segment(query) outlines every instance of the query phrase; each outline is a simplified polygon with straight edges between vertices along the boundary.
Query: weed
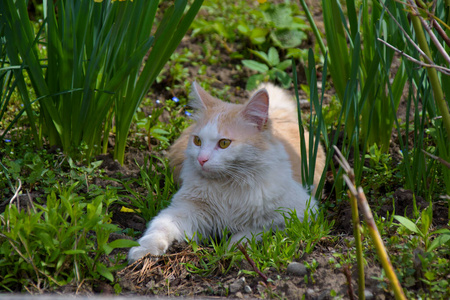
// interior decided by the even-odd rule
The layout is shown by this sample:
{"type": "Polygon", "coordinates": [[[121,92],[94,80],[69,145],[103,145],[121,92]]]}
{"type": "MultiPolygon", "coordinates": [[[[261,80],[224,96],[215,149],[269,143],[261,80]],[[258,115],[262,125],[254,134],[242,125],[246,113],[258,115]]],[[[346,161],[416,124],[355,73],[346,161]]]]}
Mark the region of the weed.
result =
{"type": "Polygon", "coordinates": [[[283,87],[288,88],[292,81],[291,77],[285,72],[286,68],[291,67],[291,61],[289,60],[280,61],[279,55],[277,51],[274,47],[271,47],[267,53],[261,51],[257,51],[251,50],[252,53],[265,63],[261,63],[254,60],[242,60],[242,64],[247,67],[259,73],[251,76],[247,81],[246,90],[252,90],[256,89],[259,84],[266,81],[277,81],[281,83],[283,87]]]}
{"type": "MultiPolygon", "coordinates": [[[[223,275],[228,273],[232,267],[242,260],[242,255],[239,254],[236,249],[236,245],[231,245],[229,239],[225,238],[219,239],[211,237],[209,240],[205,239],[200,235],[197,240],[201,243],[210,245],[211,249],[200,247],[195,238],[190,240],[189,242],[193,249],[193,251],[199,255],[200,259],[198,266],[190,263],[186,263],[187,270],[195,274],[198,274],[204,276],[208,276],[212,274],[216,275],[223,275]]],[[[229,236],[228,231],[225,229],[221,236],[225,237],[229,236]]]]}
{"type": "Polygon", "coordinates": [[[129,203],[122,201],[121,204],[130,208],[148,221],[158,214],[158,212],[169,205],[171,197],[176,191],[176,186],[174,182],[172,173],[168,164],[168,161],[155,156],[146,156],[143,165],[139,166],[140,170],[140,180],[121,181],[127,194],[123,196],[130,201],[129,203]],[[147,192],[143,195],[135,190],[132,185],[137,183],[147,192]]]}
{"type": "MultiPolygon", "coordinates": [[[[312,263],[305,262],[305,265],[306,267],[309,271],[310,272],[309,277],[311,281],[313,284],[315,283],[314,274],[317,269],[319,265],[317,261],[314,259],[310,262],[312,263]]],[[[307,276],[306,274],[305,276],[307,276]]],[[[305,281],[307,281],[306,279],[305,281]]]]}
{"type": "Polygon", "coordinates": [[[111,216],[108,212],[108,207],[118,199],[114,192],[106,190],[103,194],[89,200],[74,193],[78,183],[74,183],[70,186],[63,186],[54,191],[47,196],[45,205],[41,205],[28,201],[28,210],[15,205],[9,205],[1,218],[0,250],[1,254],[0,267],[1,286],[6,289],[12,291],[33,289],[38,291],[42,289],[74,283],[78,284],[86,280],[98,279],[103,277],[114,283],[113,270],[118,268],[109,266],[100,259],[105,255],[109,255],[114,249],[135,246],[135,242],[128,240],[116,240],[112,242],[108,242],[110,234],[118,230],[117,226],[110,223],[111,216]]]}

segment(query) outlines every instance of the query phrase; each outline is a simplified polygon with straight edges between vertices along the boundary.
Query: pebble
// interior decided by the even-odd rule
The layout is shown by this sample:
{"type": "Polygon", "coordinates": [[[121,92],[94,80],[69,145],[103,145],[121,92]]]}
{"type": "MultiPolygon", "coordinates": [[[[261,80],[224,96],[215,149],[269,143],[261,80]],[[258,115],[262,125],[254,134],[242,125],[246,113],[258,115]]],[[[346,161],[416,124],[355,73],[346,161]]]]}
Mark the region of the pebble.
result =
{"type": "Polygon", "coordinates": [[[374,294],[369,290],[365,289],[364,291],[365,299],[370,300],[374,299],[374,294]]]}
{"type": "Polygon", "coordinates": [[[308,271],[304,264],[297,262],[291,262],[287,267],[287,272],[293,275],[298,276],[304,276],[308,274],[308,271]]]}
{"type": "Polygon", "coordinates": [[[243,289],[246,282],[245,283],[245,278],[240,278],[229,285],[229,292],[233,294],[238,292],[239,291],[243,289]]]}
{"type": "Polygon", "coordinates": [[[306,295],[310,297],[315,296],[316,293],[313,289],[309,288],[306,290],[306,295]]]}
{"type": "Polygon", "coordinates": [[[244,292],[248,294],[251,294],[252,292],[252,290],[250,286],[249,285],[245,285],[244,288],[244,292]]]}

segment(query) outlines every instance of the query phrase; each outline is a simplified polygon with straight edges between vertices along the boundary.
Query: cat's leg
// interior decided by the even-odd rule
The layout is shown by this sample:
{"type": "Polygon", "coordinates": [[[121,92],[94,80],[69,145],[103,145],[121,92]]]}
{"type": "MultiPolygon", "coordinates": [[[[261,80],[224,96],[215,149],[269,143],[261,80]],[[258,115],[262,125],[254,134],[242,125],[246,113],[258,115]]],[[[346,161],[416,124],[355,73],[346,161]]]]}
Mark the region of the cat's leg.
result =
{"type": "Polygon", "coordinates": [[[137,260],[149,253],[156,255],[160,255],[164,254],[171,244],[175,241],[182,241],[186,236],[191,239],[194,235],[195,212],[187,207],[179,207],[173,205],[163,210],[149,223],[149,227],[144,234],[138,241],[140,245],[131,249],[128,255],[129,263],[137,260]]]}

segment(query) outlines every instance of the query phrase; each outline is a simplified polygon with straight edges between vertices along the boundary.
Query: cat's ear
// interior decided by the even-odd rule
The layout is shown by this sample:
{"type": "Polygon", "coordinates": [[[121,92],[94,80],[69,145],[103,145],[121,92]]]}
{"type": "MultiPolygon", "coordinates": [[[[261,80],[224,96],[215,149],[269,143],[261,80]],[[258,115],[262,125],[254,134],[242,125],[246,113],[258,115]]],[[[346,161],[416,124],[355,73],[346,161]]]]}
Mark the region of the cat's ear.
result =
{"type": "Polygon", "coordinates": [[[192,85],[191,98],[190,106],[194,108],[195,109],[203,110],[213,106],[216,101],[216,99],[208,93],[196,82],[195,81],[192,85]]]}
{"type": "Polygon", "coordinates": [[[254,93],[250,100],[246,104],[243,113],[244,117],[250,121],[257,126],[259,130],[262,130],[267,123],[268,119],[269,97],[268,93],[266,89],[261,89],[254,93]]]}

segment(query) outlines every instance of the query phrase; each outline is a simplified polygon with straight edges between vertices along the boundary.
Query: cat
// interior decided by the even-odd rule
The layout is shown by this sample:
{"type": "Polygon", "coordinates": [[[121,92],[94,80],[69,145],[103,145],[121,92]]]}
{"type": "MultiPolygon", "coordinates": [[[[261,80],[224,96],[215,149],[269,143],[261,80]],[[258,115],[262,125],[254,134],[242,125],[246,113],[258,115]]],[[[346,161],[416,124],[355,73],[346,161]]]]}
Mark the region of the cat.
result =
{"type": "MultiPolygon", "coordinates": [[[[235,243],[244,238],[249,238],[271,228],[284,229],[285,222],[280,210],[294,209],[302,221],[306,208],[317,209],[317,202],[301,184],[301,173],[300,142],[297,109],[295,102],[284,90],[271,84],[262,85],[245,104],[228,103],[215,98],[194,82],[191,95],[191,106],[194,110],[193,116],[195,123],[186,129],[169,150],[169,159],[174,169],[174,176],[181,184],[181,188],[173,197],[170,205],[151,220],[145,233],[138,241],[140,245],[131,249],[128,256],[130,262],[136,261],[147,254],[162,255],[174,241],[181,241],[186,238],[196,238],[199,234],[204,237],[221,235],[225,227],[231,234],[230,243],[235,243]]],[[[315,192],[324,168],[325,155],[321,145],[318,150],[315,168],[313,192],[315,192]]],[[[309,135],[305,130],[306,142],[309,135]]]]}

